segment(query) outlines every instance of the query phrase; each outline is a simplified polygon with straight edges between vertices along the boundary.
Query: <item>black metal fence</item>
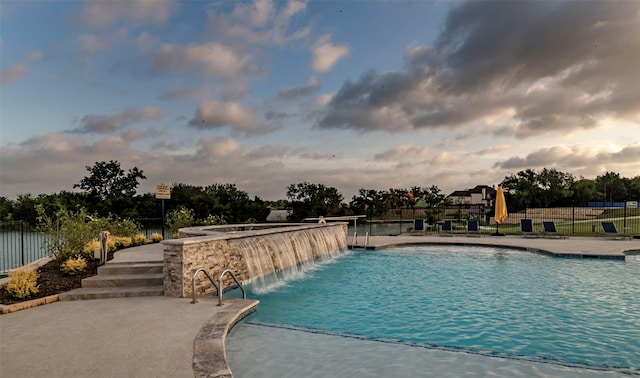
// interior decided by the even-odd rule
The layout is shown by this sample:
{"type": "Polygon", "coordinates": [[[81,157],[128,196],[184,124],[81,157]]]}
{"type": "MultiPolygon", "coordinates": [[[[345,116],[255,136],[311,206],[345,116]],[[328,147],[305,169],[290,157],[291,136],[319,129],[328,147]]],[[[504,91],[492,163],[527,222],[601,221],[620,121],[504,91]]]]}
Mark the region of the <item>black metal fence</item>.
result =
{"type": "MultiPolygon", "coordinates": [[[[595,236],[603,231],[600,222],[613,222],[619,232],[635,235],[640,235],[640,209],[636,207],[624,206],[622,207],[574,207],[552,208],[530,208],[517,212],[510,212],[506,221],[499,225],[499,232],[507,234],[520,234],[520,219],[530,219],[533,224],[535,231],[542,231],[542,221],[553,221],[558,231],[567,235],[580,236],[595,236]]],[[[421,231],[427,233],[437,233],[440,226],[444,220],[451,220],[454,225],[454,232],[465,233],[468,220],[478,220],[482,234],[495,232],[496,226],[491,208],[481,205],[458,204],[431,208],[412,208],[395,209],[388,212],[382,217],[375,219],[358,219],[356,226],[351,222],[349,226],[349,235],[352,236],[355,231],[359,236],[368,233],[372,236],[391,235],[397,235],[403,233],[414,232],[414,222],[418,219],[418,224],[423,226],[421,231]]]]}
{"type": "Polygon", "coordinates": [[[47,252],[43,248],[43,236],[26,223],[21,221],[15,221],[13,222],[0,222],[0,273],[5,273],[10,270],[48,256],[47,252]]]}
{"type": "Polygon", "coordinates": [[[141,232],[150,240],[152,235],[155,233],[162,235],[164,240],[172,237],[171,236],[168,228],[164,227],[163,226],[162,218],[140,218],[135,221],[141,226],[141,232]]]}
{"type": "Polygon", "coordinates": [[[570,235],[581,236],[597,236],[597,234],[603,232],[601,222],[611,222],[615,224],[616,228],[619,232],[635,235],[640,235],[640,209],[636,207],[628,207],[579,207],[557,208],[545,208],[525,209],[524,211],[516,213],[510,213],[504,225],[500,225],[501,232],[519,233],[520,229],[520,219],[531,219],[534,226],[534,230],[539,231],[543,228],[541,225],[543,221],[553,221],[560,232],[570,235]]]}
{"type": "MultiPolygon", "coordinates": [[[[0,273],[5,273],[11,270],[48,256],[48,252],[43,247],[43,242],[44,236],[27,223],[20,221],[12,222],[0,222],[0,273]]],[[[135,221],[140,225],[142,234],[143,232],[149,241],[154,233],[162,234],[164,240],[171,237],[169,230],[162,226],[162,218],[143,218],[135,221]]]]}

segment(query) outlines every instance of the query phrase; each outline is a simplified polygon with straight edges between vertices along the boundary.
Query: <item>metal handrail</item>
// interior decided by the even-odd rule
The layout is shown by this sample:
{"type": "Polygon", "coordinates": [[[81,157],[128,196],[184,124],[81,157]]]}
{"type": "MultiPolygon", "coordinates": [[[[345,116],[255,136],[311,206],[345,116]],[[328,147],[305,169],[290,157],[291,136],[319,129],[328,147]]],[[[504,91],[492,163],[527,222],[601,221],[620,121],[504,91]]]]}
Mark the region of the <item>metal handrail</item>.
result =
{"type": "Polygon", "coordinates": [[[230,274],[232,278],[240,289],[241,290],[243,299],[246,299],[246,292],[245,290],[241,284],[235,276],[231,270],[227,269],[223,271],[222,271],[219,277],[219,286],[218,295],[219,301],[218,306],[222,306],[223,302],[223,278],[226,273],[230,274]]]}
{"type": "Polygon", "coordinates": [[[355,246],[357,242],[357,233],[355,230],[352,238],[352,244],[351,242],[352,248],[355,248],[355,246]]]}
{"type": "Polygon", "coordinates": [[[201,268],[196,270],[192,277],[192,302],[190,303],[194,304],[197,303],[196,297],[195,282],[196,275],[200,272],[204,272],[204,273],[209,280],[214,286],[219,294],[221,291],[219,287],[211,277],[205,269],[201,268]]]}
{"type": "Polygon", "coordinates": [[[364,249],[366,249],[369,241],[369,232],[366,232],[365,237],[364,245],[364,249]]]}

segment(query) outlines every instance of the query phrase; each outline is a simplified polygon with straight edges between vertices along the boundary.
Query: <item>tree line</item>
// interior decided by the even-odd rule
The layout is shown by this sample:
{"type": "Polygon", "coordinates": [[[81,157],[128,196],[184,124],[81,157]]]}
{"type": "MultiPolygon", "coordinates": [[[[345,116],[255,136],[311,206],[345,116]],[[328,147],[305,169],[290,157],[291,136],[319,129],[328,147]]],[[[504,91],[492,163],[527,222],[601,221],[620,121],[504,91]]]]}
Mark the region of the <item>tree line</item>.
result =
{"type": "MultiPolygon", "coordinates": [[[[288,220],[297,221],[310,217],[325,216],[364,215],[373,218],[382,217],[393,209],[435,208],[442,205],[453,204],[437,186],[402,188],[391,188],[387,190],[361,189],[347,202],[337,188],[305,181],[287,186],[286,199],[275,201],[266,201],[256,196],[252,198],[233,184],[213,184],[206,186],[197,186],[184,183],[174,183],[171,188],[171,200],[165,202],[165,212],[187,211],[189,218],[200,224],[227,223],[265,222],[272,208],[289,209],[288,220]]],[[[80,191],[64,191],[54,194],[42,194],[34,197],[30,194],[20,194],[15,201],[0,196],[0,221],[20,220],[35,225],[38,220],[38,205],[48,214],[55,214],[60,210],[84,210],[88,213],[103,217],[114,216],[125,219],[161,218],[161,202],[155,198],[155,193],[136,194],[140,181],[146,179],[142,170],[135,167],[126,171],[120,167],[120,162],[112,160],[108,162],[96,162],[94,166],[86,167],[89,174],[72,187],[80,191]]],[[[640,199],[640,176],[625,178],[614,172],[608,172],[593,179],[577,178],[570,173],[545,168],[539,171],[528,169],[505,177],[501,184],[505,191],[510,211],[514,212],[533,207],[551,207],[584,206],[591,201],[602,201],[615,202],[640,199]]]]}
{"type": "Polygon", "coordinates": [[[510,211],[518,211],[528,208],[536,208],[586,206],[590,202],[610,202],[640,201],[640,175],[630,178],[622,177],[619,173],[608,172],[593,179],[589,179],[582,177],[576,178],[573,174],[545,168],[539,171],[527,169],[505,177],[501,184],[505,191],[505,195],[510,211]]]}

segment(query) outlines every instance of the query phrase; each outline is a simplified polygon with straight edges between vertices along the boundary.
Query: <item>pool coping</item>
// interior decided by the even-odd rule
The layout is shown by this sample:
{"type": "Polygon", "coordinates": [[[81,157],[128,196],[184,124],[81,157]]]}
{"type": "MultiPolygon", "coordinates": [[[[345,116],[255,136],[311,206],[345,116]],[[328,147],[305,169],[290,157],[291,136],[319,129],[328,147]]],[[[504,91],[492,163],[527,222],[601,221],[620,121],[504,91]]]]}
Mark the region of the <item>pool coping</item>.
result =
{"type": "Polygon", "coordinates": [[[426,235],[408,235],[404,236],[378,236],[370,237],[368,244],[348,242],[349,249],[361,249],[374,250],[384,248],[418,245],[444,245],[475,246],[499,248],[510,248],[557,257],[578,258],[613,259],[625,260],[626,256],[640,255],[640,243],[630,240],[595,239],[591,238],[550,239],[523,237],[505,237],[456,235],[452,236],[426,235]]]}
{"type": "MultiPolygon", "coordinates": [[[[227,335],[234,326],[240,321],[257,310],[258,300],[237,299],[225,298],[225,304],[221,307],[217,307],[213,316],[203,325],[195,339],[194,343],[193,360],[193,372],[195,377],[209,377],[232,378],[233,376],[227,360],[225,340],[227,335]]],[[[212,301],[218,299],[212,297],[207,299],[199,298],[199,301],[212,301]]]]}

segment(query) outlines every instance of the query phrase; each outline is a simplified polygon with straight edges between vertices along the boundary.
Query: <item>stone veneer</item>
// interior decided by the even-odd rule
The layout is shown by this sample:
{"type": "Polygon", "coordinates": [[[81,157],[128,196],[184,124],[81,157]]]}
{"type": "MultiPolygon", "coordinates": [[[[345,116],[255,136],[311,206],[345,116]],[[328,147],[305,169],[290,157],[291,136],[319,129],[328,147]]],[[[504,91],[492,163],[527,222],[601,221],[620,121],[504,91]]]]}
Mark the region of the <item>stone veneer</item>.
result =
{"type": "MultiPolygon", "coordinates": [[[[330,223],[326,224],[261,224],[210,226],[180,229],[180,238],[176,239],[163,241],[164,249],[164,290],[165,296],[176,297],[192,297],[192,286],[191,282],[193,274],[196,270],[201,268],[205,269],[216,282],[220,273],[226,269],[231,270],[239,281],[246,282],[250,280],[247,265],[242,253],[232,241],[236,239],[249,238],[260,238],[270,234],[281,233],[290,233],[292,238],[299,234],[315,229],[330,227],[339,227],[339,232],[344,233],[345,247],[347,236],[347,223],[330,223]]],[[[203,273],[199,273],[196,278],[196,295],[201,295],[213,292],[216,290],[203,273]]],[[[223,287],[227,287],[233,283],[232,279],[227,274],[223,287]]]]}

